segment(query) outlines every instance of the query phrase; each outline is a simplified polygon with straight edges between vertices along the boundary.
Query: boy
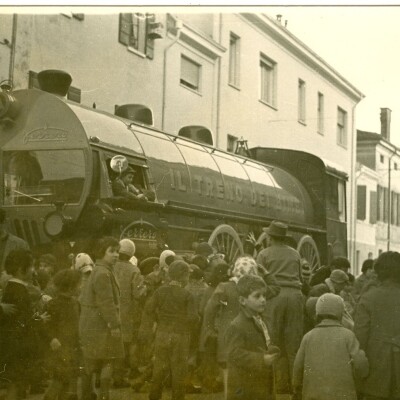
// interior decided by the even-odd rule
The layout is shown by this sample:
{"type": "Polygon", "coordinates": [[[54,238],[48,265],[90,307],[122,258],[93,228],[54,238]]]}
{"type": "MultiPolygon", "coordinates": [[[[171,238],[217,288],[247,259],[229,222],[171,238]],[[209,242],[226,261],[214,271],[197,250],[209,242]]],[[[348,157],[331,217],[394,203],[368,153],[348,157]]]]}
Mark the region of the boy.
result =
{"type": "Polygon", "coordinates": [[[237,317],[233,320],[228,329],[225,337],[227,348],[228,385],[227,394],[227,400],[239,399],[246,400],[275,400],[273,362],[278,359],[280,351],[276,346],[271,345],[268,329],[262,317],[266,307],[266,285],[263,279],[257,275],[246,274],[239,279],[236,286],[239,295],[240,311],[237,317]]]}
{"type": "MultiPolygon", "coordinates": [[[[151,318],[157,322],[154,353],[155,354],[153,376],[149,396],[150,400],[161,400],[163,385],[166,375],[170,370],[172,383],[172,400],[182,400],[185,396],[185,380],[188,361],[191,329],[198,324],[198,314],[193,295],[184,288],[188,282],[189,276],[189,267],[187,263],[177,259],[170,264],[168,272],[170,281],[156,290],[145,306],[144,318],[151,318]]],[[[152,324],[145,324],[142,326],[149,326],[152,324]]]]}
{"type": "Polygon", "coordinates": [[[368,373],[368,362],[364,352],[359,348],[359,344],[353,332],[343,327],[340,321],[345,310],[343,299],[339,296],[332,293],[326,293],[319,298],[316,305],[317,320],[319,324],[311,331],[306,334],[303,339],[295,360],[293,375],[293,384],[296,395],[304,400],[316,399],[333,400],[356,400],[357,398],[354,376],[364,378],[368,373]]]}
{"type": "Polygon", "coordinates": [[[78,270],[65,269],[58,272],[54,277],[54,285],[57,290],[57,294],[47,305],[49,313],[51,317],[47,327],[51,351],[51,363],[52,381],[44,396],[44,400],[55,400],[59,398],[77,399],[76,388],[76,381],[78,377],[79,365],[79,304],[76,298],[79,294],[81,282],[81,274],[78,270]],[[71,387],[72,392],[69,392],[71,387]]]}

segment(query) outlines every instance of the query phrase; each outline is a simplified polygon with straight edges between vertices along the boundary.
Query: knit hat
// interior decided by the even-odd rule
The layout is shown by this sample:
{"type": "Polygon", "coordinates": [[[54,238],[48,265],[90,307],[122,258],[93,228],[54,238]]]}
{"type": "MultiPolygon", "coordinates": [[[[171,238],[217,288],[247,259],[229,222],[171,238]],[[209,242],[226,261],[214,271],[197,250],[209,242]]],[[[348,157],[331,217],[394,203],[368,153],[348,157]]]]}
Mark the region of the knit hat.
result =
{"type": "Polygon", "coordinates": [[[75,259],[74,269],[80,271],[78,272],[84,273],[91,272],[93,268],[94,264],[93,260],[91,258],[88,254],[84,253],[78,253],[75,259]]]}
{"type": "Polygon", "coordinates": [[[349,281],[349,277],[348,276],[344,271],[337,269],[338,270],[333,270],[330,275],[330,277],[329,277],[332,282],[340,284],[340,283],[344,283],[349,281]]]}
{"type": "Polygon", "coordinates": [[[318,300],[316,304],[316,315],[330,315],[334,316],[340,320],[344,311],[344,304],[343,299],[339,296],[332,293],[326,293],[321,296],[318,300]]]}
{"type": "Polygon", "coordinates": [[[129,239],[122,239],[121,241],[120,239],[119,246],[120,246],[119,251],[120,254],[124,254],[130,257],[132,257],[135,253],[135,245],[133,241],[129,239]]]}
{"type": "Polygon", "coordinates": [[[206,257],[214,253],[214,249],[206,242],[202,242],[198,244],[195,250],[195,253],[206,257]]]}
{"type": "Polygon", "coordinates": [[[181,260],[176,260],[171,263],[168,270],[168,274],[171,280],[178,281],[178,282],[183,281],[189,276],[189,270],[190,272],[189,266],[187,263],[181,260]]]}
{"type": "Polygon", "coordinates": [[[236,261],[232,270],[232,276],[236,278],[239,278],[247,274],[258,275],[257,270],[257,263],[252,257],[246,256],[242,257],[239,257],[236,261]]]}
{"type": "Polygon", "coordinates": [[[166,269],[167,271],[169,266],[168,263],[166,261],[167,257],[177,255],[171,250],[165,250],[160,254],[159,261],[159,265],[161,269],[166,269]]]}

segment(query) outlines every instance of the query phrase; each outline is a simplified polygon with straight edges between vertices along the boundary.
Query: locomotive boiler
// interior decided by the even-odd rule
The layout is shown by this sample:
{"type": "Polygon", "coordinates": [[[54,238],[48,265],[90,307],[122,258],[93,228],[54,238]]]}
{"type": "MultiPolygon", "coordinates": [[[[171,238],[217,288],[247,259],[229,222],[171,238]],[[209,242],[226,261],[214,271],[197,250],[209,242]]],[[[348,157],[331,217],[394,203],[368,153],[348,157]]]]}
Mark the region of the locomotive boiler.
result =
{"type": "MultiPolygon", "coordinates": [[[[253,233],[260,244],[265,245],[265,235],[262,229],[273,220],[281,220],[288,224],[295,244],[303,256],[316,268],[332,255],[346,255],[346,224],[335,208],[339,208],[340,198],[335,203],[332,199],[341,195],[340,190],[330,190],[331,186],[345,183],[345,177],[328,170],[318,157],[303,152],[263,148],[252,149],[247,157],[236,155],[193,140],[159,131],[150,126],[71,102],[64,98],[65,88],[60,90],[57,85],[42,84],[46,90],[31,89],[0,93],[0,121],[1,173],[4,184],[0,190],[1,203],[8,215],[10,230],[27,241],[36,253],[47,251],[50,245],[59,255],[88,250],[93,240],[104,235],[130,238],[136,243],[138,257],[158,255],[164,244],[179,252],[192,251],[194,243],[206,240],[230,261],[243,254],[249,233],[253,233]],[[134,170],[134,185],[147,194],[148,200],[136,200],[114,195],[111,184],[127,166],[134,170]]],[[[42,80],[50,79],[44,73],[42,80]]]]}

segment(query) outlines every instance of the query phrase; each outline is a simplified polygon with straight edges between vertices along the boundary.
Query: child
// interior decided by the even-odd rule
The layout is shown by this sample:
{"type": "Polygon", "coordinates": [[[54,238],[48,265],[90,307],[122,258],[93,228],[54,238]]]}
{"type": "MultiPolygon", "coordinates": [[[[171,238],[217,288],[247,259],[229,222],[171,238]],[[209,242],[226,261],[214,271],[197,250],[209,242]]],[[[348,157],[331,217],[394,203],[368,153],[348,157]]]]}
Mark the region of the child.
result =
{"type": "Polygon", "coordinates": [[[0,359],[3,370],[1,372],[1,378],[10,383],[8,388],[7,397],[8,400],[16,399],[26,391],[27,386],[30,381],[31,370],[30,368],[37,356],[37,337],[36,333],[42,322],[48,318],[46,312],[34,318],[33,306],[28,287],[32,279],[33,271],[33,261],[29,251],[20,249],[10,251],[5,261],[5,270],[11,277],[8,281],[3,293],[2,302],[9,304],[13,304],[16,309],[14,314],[2,316],[0,334],[1,339],[0,346],[0,359]]]}
{"type": "Polygon", "coordinates": [[[326,293],[318,299],[316,306],[317,319],[319,323],[315,328],[304,336],[294,362],[293,379],[293,384],[296,395],[304,400],[318,399],[331,400],[357,400],[354,376],[365,377],[368,373],[368,362],[364,353],[359,347],[359,343],[352,331],[343,327],[340,321],[345,310],[343,299],[339,296],[332,293],[326,293]]]}
{"type": "Polygon", "coordinates": [[[153,375],[149,396],[149,400],[157,400],[161,399],[164,381],[167,374],[170,370],[172,381],[172,400],[182,400],[185,396],[185,381],[189,352],[190,336],[192,329],[198,323],[198,315],[193,295],[184,288],[189,278],[189,267],[187,263],[181,260],[176,260],[169,265],[168,273],[170,281],[155,291],[147,303],[144,312],[144,318],[151,318],[157,322],[154,353],[155,355],[153,375]]]}
{"type": "Polygon", "coordinates": [[[52,381],[44,396],[44,400],[54,400],[58,398],[69,399],[77,399],[76,393],[68,393],[70,385],[74,383],[78,377],[79,365],[79,304],[76,298],[79,293],[81,281],[81,275],[79,271],[68,269],[60,270],[55,276],[53,281],[58,294],[47,304],[49,314],[51,317],[48,323],[48,333],[50,337],[50,347],[52,351],[51,362],[52,381]]]}
{"type": "Polygon", "coordinates": [[[239,297],[240,309],[239,313],[229,326],[226,333],[228,379],[227,400],[239,399],[248,400],[270,400],[275,399],[273,362],[278,359],[280,351],[277,347],[272,345],[267,326],[262,317],[266,307],[266,292],[267,286],[261,277],[247,274],[242,276],[238,281],[237,286],[239,297]]]}

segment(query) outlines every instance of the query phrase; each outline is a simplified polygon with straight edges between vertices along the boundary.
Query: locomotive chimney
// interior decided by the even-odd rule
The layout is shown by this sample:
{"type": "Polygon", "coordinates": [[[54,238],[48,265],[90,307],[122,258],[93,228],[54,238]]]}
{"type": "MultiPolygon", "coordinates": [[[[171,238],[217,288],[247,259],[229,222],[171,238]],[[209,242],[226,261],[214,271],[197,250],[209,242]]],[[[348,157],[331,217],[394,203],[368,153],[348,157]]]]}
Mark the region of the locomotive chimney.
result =
{"type": "Polygon", "coordinates": [[[381,108],[380,116],[381,126],[381,134],[383,138],[390,142],[390,132],[391,114],[391,110],[388,108],[381,108]]]}
{"type": "Polygon", "coordinates": [[[72,81],[72,78],[67,72],[59,70],[45,70],[40,72],[39,72],[37,76],[39,84],[41,90],[60,96],[66,96],[68,92],[70,85],[72,81]]]}

